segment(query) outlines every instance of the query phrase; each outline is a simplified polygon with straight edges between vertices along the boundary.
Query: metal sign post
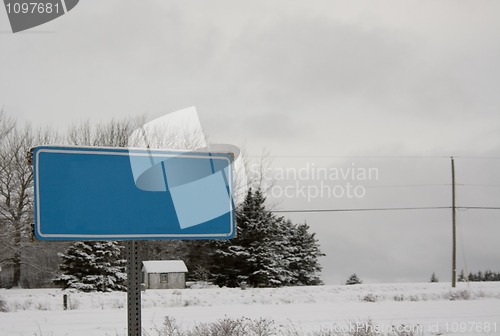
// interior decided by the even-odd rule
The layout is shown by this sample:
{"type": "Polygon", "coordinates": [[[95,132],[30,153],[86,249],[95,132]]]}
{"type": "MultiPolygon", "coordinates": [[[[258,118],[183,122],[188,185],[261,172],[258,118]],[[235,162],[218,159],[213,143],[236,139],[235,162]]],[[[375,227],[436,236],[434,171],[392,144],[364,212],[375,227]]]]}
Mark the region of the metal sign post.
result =
{"type": "Polygon", "coordinates": [[[128,323],[128,336],[141,336],[141,269],[138,254],[138,241],[126,241],[127,269],[127,301],[128,323]]]}

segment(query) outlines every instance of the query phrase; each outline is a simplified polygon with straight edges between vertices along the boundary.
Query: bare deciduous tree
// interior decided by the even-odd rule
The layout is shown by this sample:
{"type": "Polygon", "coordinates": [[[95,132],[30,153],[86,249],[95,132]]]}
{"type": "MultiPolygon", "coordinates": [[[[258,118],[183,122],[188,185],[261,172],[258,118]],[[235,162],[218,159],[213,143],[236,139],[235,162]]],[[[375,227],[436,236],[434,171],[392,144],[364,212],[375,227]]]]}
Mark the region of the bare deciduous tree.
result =
{"type": "Polygon", "coordinates": [[[118,120],[114,119],[107,123],[98,124],[94,126],[88,121],[72,126],[68,131],[66,140],[70,145],[81,146],[97,146],[120,147],[128,147],[128,138],[133,131],[142,126],[144,120],[144,116],[140,116],[142,117],[124,119],[118,120]]]}
{"type": "Polygon", "coordinates": [[[49,131],[33,130],[29,125],[21,129],[7,121],[7,129],[11,129],[4,137],[0,145],[0,216],[1,232],[0,236],[2,253],[1,263],[12,267],[12,286],[21,286],[21,279],[22,265],[26,263],[26,249],[30,242],[33,223],[33,170],[27,159],[27,155],[32,147],[41,144],[49,143],[55,138],[55,134],[49,131]]]}
{"type": "Polygon", "coordinates": [[[0,141],[1,141],[11,132],[15,125],[15,123],[13,119],[6,116],[3,109],[0,112],[0,141]]]}

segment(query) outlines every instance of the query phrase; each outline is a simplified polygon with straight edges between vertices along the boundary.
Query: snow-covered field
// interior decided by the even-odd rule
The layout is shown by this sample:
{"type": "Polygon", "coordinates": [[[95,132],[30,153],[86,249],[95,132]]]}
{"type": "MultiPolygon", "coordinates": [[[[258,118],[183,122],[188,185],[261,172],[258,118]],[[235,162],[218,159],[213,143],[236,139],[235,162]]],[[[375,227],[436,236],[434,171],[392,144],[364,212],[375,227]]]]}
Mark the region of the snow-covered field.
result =
{"type": "MultiPolygon", "coordinates": [[[[460,282],[455,290],[447,283],[384,284],[345,286],[294,287],[270,289],[235,289],[212,287],[208,288],[177,290],[148,290],[142,293],[142,322],[145,335],[157,335],[156,329],[161,327],[165,316],[171,316],[187,328],[203,322],[212,322],[226,317],[235,318],[246,317],[254,319],[262,317],[274,320],[275,325],[291,326],[304,332],[344,330],[357,322],[365,322],[371,319],[376,327],[383,330],[394,325],[412,326],[418,335],[500,335],[500,282],[484,282],[467,284],[460,282]]],[[[83,336],[106,335],[114,336],[127,334],[126,294],[121,292],[107,293],[84,293],[63,291],[56,289],[0,289],[0,296],[5,303],[8,311],[0,314],[0,335],[32,335],[57,336],[70,335],[83,336]],[[63,310],[63,294],[69,294],[68,310],[63,310]]]]}

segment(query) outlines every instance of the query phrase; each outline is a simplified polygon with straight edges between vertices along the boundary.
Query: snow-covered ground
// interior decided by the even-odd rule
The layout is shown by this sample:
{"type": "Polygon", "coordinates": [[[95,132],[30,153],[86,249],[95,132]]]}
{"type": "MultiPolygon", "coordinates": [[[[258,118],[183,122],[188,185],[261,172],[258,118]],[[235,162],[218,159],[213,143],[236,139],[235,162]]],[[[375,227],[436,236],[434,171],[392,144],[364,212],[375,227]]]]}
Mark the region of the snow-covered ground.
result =
{"type": "MultiPolygon", "coordinates": [[[[276,325],[287,325],[306,332],[345,329],[357,322],[366,322],[369,318],[381,330],[396,325],[414,326],[419,335],[500,335],[500,282],[467,283],[460,283],[453,291],[449,283],[384,284],[345,286],[293,287],[269,289],[250,288],[245,290],[213,287],[208,288],[177,290],[148,290],[142,293],[142,323],[146,335],[157,335],[155,330],[161,326],[165,316],[171,316],[187,328],[203,322],[212,322],[225,317],[235,318],[246,317],[254,319],[262,317],[274,320],[276,325]]],[[[56,289],[0,289],[0,296],[5,303],[8,312],[0,313],[0,335],[88,336],[101,335],[127,335],[126,293],[84,293],[63,291],[56,289]],[[69,294],[68,310],[63,310],[63,294],[69,294]]]]}

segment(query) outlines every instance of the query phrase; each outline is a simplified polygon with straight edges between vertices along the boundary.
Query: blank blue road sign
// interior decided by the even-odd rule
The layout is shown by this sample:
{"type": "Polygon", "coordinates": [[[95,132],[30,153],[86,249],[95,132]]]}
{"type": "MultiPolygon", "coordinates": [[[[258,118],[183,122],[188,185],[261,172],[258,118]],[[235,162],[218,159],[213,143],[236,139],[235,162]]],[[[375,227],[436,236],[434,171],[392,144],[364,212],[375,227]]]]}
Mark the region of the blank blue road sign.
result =
{"type": "Polygon", "coordinates": [[[231,153],[183,152],[139,149],[80,147],[41,146],[34,149],[33,156],[35,191],[35,236],[41,240],[142,240],[197,239],[229,239],[235,235],[232,164],[235,156],[231,153]]]}

